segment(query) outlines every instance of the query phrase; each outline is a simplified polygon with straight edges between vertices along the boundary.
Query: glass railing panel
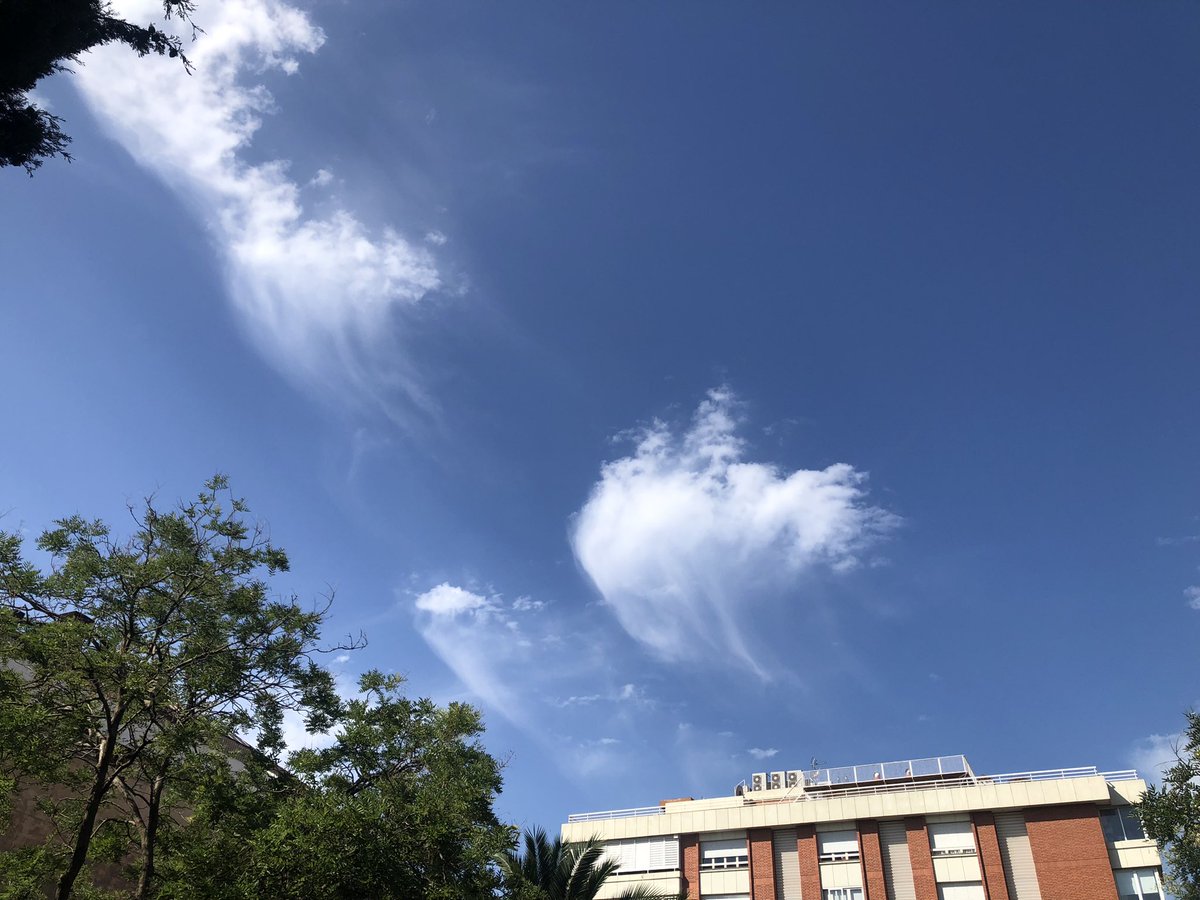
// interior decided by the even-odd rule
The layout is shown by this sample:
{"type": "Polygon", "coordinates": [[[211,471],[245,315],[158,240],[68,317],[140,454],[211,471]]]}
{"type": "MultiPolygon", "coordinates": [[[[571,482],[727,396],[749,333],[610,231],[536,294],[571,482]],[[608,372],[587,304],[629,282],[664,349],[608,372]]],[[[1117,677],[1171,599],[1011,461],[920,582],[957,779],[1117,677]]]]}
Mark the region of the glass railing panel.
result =
{"type": "Polygon", "coordinates": [[[922,777],[940,774],[937,758],[931,759],[919,759],[911,761],[912,777],[922,777]]]}

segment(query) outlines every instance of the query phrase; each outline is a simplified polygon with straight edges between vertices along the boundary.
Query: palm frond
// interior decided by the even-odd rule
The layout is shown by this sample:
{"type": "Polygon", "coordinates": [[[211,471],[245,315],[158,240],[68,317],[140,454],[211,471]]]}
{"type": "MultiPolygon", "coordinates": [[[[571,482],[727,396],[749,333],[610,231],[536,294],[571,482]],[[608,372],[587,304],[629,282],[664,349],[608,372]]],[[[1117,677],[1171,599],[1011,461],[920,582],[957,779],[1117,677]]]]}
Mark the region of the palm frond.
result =
{"type": "MultiPolygon", "coordinates": [[[[526,829],[522,837],[521,850],[509,850],[497,860],[504,876],[507,895],[512,898],[529,896],[530,890],[551,900],[594,900],[604,886],[619,870],[619,862],[606,856],[605,842],[597,836],[582,842],[565,844],[560,837],[551,839],[542,828],[526,829]]],[[[617,900],[686,900],[680,896],[655,890],[645,885],[632,885],[619,895],[617,900]]]]}

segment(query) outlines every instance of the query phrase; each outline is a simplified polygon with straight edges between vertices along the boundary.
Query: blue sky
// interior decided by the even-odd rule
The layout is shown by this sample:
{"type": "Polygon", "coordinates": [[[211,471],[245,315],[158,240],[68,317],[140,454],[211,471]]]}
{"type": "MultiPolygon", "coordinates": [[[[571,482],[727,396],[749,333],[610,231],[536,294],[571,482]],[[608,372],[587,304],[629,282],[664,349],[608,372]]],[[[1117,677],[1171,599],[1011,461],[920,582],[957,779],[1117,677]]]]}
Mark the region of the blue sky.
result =
{"type": "MultiPolygon", "coordinates": [[[[408,674],[414,692],[481,705],[490,749],[506,762],[503,816],[553,828],[571,811],[652,804],[667,796],[724,794],[753,771],[964,752],[979,772],[1095,764],[1108,769],[1154,762],[1198,696],[1195,645],[1200,624],[1200,425],[1195,414],[1200,232],[1200,6],[1182,2],[687,4],[300,3],[230,0],[200,4],[193,78],[166,62],[106,51],[37,89],[73,133],[75,163],[4,173],[0,229],[6,381],[0,497],[4,526],[35,531],[70,511],[119,519],[127,499],[187,496],[213,471],[226,471],[295,563],[278,587],[307,597],[336,592],[329,635],[366,630],[370,646],[335,664],[347,679],[372,665],[408,674]]],[[[127,0],[120,8],[148,16],[153,0],[127,0]]]]}

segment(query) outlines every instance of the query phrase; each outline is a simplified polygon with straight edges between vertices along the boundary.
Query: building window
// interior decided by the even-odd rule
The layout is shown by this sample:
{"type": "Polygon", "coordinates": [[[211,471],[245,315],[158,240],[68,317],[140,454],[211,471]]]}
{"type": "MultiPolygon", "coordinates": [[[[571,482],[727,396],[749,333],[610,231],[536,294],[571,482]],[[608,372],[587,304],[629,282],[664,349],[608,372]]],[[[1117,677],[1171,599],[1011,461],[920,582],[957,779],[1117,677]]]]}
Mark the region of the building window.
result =
{"type": "Polygon", "coordinates": [[[975,839],[970,822],[931,823],[928,827],[931,853],[934,857],[976,855],[975,839]]]}
{"type": "Polygon", "coordinates": [[[715,870],[744,868],[748,867],[749,858],[747,842],[745,838],[727,839],[701,842],[701,857],[700,866],[701,870],[715,870]]]}
{"type": "Polygon", "coordinates": [[[938,900],[986,900],[986,895],[981,882],[957,882],[955,883],[943,883],[938,885],[938,900]]]}
{"type": "Polygon", "coordinates": [[[678,860],[678,840],[674,838],[655,837],[653,838],[631,839],[608,842],[605,846],[605,857],[618,863],[620,874],[632,873],[675,870],[679,869],[678,860]]]}
{"type": "Polygon", "coordinates": [[[818,832],[819,857],[821,862],[842,861],[854,861],[859,859],[858,834],[853,830],[818,832]]]}
{"type": "Polygon", "coordinates": [[[822,900],[863,900],[863,892],[861,888],[835,888],[833,889],[825,889],[822,893],[822,900]]]}
{"type": "Polygon", "coordinates": [[[1125,806],[1100,809],[1100,820],[1106,841],[1111,842],[1124,840],[1145,839],[1145,834],[1141,824],[1132,807],[1125,806]]]}
{"type": "Polygon", "coordinates": [[[1128,869],[1118,870],[1114,873],[1120,900],[1161,900],[1162,894],[1156,870],[1151,868],[1143,869],[1128,869]]]}

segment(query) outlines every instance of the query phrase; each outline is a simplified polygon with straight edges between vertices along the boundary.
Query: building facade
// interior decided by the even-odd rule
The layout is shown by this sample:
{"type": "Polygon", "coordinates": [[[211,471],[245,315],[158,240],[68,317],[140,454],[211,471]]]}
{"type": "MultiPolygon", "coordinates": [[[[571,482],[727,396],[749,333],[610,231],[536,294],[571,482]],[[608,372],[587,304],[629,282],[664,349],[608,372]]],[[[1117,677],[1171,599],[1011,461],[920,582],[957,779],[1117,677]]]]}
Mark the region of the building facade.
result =
{"type": "Polygon", "coordinates": [[[579,841],[598,836],[621,866],[600,897],[613,897],[635,883],[701,900],[1162,900],[1160,861],[1154,842],[1146,839],[1131,806],[1147,787],[1134,771],[1100,773],[1093,767],[985,776],[975,774],[961,755],[858,766],[758,773],[728,798],[667,800],[654,807],[574,814],[562,828],[563,840],[579,841]]]}

